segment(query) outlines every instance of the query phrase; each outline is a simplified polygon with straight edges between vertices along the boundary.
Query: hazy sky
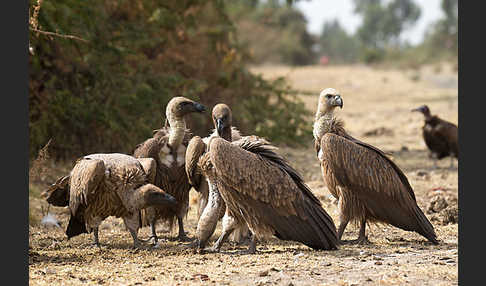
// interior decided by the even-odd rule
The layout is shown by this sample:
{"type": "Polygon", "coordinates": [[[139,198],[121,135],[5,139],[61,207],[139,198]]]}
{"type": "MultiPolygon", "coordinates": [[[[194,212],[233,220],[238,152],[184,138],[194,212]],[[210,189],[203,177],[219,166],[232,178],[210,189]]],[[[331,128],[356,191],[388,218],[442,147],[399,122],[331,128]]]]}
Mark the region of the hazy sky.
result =
{"type": "MultiPolygon", "coordinates": [[[[308,21],[308,29],[310,33],[316,34],[320,34],[324,23],[329,20],[337,18],[343,28],[350,33],[354,33],[361,22],[361,18],[353,13],[353,0],[302,0],[295,3],[296,7],[300,9],[305,15],[308,21]]],[[[440,6],[441,0],[415,0],[415,3],[421,7],[421,16],[417,21],[415,26],[403,32],[402,39],[407,40],[412,44],[418,44],[423,38],[424,33],[427,27],[432,23],[443,16],[440,6]]]]}

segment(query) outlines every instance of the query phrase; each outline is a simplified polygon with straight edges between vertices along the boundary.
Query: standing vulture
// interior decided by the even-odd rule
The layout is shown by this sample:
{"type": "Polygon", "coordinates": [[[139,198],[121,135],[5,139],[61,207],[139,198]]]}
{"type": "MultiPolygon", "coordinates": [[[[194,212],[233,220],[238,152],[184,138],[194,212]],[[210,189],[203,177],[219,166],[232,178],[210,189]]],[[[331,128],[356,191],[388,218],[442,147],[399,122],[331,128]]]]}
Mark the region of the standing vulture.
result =
{"type": "Polygon", "coordinates": [[[187,145],[189,140],[192,135],[186,127],[184,117],[188,114],[196,112],[203,112],[207,109],[202,105],[184,97],[174,97],[169,102],[166,108],[166,117],[169,125],[155,131],[153,137],[136,146],[133,155],[137,158],[153,158],[156,162],[156,172],[154,184],[173,196],[177,201],[177,207],[173,209],[153,207],[148,208],[142,211],[142,225],[151,225],[152,235],[155,245],[157,242],[157,238],[155,226],[158,219],[168,223],[172,227],[177,218],[179,230],[178,239],[182,241],[189,240],[184,231],[183,220],[188,211],[190,186],[185,170],[185,154],[187,145]]]}
{"type": "Polygon", "coordinates": [[[140,226],[140,210],[147,207],[154,206],[169,209],[175,207],[176,202],[173,197],[151,183],[155,172],[155,163],[153,159],[147,158],[139,160],[129,155],[116,153],[100,154],[87,155],[77,160],[75,165],[69,175],[60,178],[47,190],[43,194],[47,201],[56,206],[69,206],[70,212],[70,219],[65,233],[69,239],[80,234],[93,232],[95,244],[100,247],[98,236],[98,227],[103,220],[109,216],[122,217],[134,241],[134,247],[140,247],[140,241],[137,237],[137,233],[140,226]]]}
{"type": "MultiPolygon", "coordinates": [[[[265,140],[255,136],[245,136],[238,140],[230,142],[217,136],[211,138],[207,144],[195,136],[197,145],[202,146],[205,151],[198,160],[198,167],[211,185],[215,185],[224,201],[230,214],[239,221],[245,221],[253,235],[248,253],[256,253],[256,239],[273,236],[283,240],[298,241],[314,249],[337,250],[338,240],[333,220],[322,207],[320,202],[303,181],[302,177],[288,163],[284,158],[274,152],[275,147],[265,140]]],[[[228,236],[230,231],[225,231],[223,222],[223,233],[217,243],[228,236]]]]}
{"type": "Polygon", "coordinates": [[[187,175],[191,184],[198,193],[198,222],[196,232],[196,240],[195,245],[198,252],[203,252],[206,244],[209,239],[214,232],[218,221],[223,217],[223,232],[231,230],[232,234],[232,240],[239,242],[243,239],[248,236],[249,231],[245,222],[234,217],[226,206],[215,184],[208,185],[207,179],[202,175],[201,171],[197,166],[197,162],[200,157],[205,151],[205,146],[211,138],[218,136],[230,142],[234,140],[239,140],[241,136],[238,130],[232,126],[232,113],[230,108],[225,104],[221,103],[214,106],[212,113],[212,118],[215,129],[211,135],[202,139],[196,136],[189,142],[186,153],[186,162],[185,166],[187,175]]]}
{"type": "Polygon", "coordinates": [[[342,108],[343,104],[342,98],[335,89],[327,88],[320,93],[318,106],[313,127],[317,155],[320,162],[323,177],[331,194],[339,200],[338,205],[340,212],[340,224],[338,230],[339,239],[341,239],[345,228],[350,220],[361,224],[358,239],[353,242],[364,243],[368,242],[365,232],[366,222],[376,222],[387,223],[404,230],[417,232],[425,237],[434,244],[438,243],[434,229],[432,225],[418,206],[413,190],[406,177],[396,164],[377,148],[354,138],[345,131],[342,121],[336,118],[333,113],[334,109],[338,106],[342,108]]]}
{"type": "Polygon", "coordinates": [[[459,149],[458,142],[458,127],[454,124],[440,118],[436,115],[432,115],[427,105],[423,105],[412,110],[413,111],[421,112],[425,118],[425,123],[422,129],[422,134],[426,145],[430,151],[430,156],[433,160],[435,168],[437,165],[437,160],[450,156],[451,160],[450,165],[452,169],[454,157],[458,158],[459,149]]]}

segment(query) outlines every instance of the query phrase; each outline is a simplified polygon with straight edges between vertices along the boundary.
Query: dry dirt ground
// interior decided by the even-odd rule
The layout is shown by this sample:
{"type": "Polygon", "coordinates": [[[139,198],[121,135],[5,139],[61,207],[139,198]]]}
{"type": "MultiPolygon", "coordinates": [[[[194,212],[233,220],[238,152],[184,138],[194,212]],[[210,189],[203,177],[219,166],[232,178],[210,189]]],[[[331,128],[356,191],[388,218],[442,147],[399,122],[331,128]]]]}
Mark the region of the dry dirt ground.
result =
{"type": "MultiPolygon", "coordinates": [[[[240,253],[247,247],[225,243],[221,253],[196,255],[185,244],[172,240],[175,234],[165,231],[159,226],[159,236],[165,239],[156,249],[148,245],[143,249],[133,250],[131,237],[124,227],[121,219],[109,218],[102,223],[100,231],[101,250],[91,247],[92,235],[84,234],[66,241],[64,231],[68,218],[68,210],[51,206],[50,211],[61,221],[61,228],[46,227],[38,223],[32,223],[29,230],[29,284],[36,285],[243,285],[458,285],[458,235],[457,212],[458,182],[457,161],[451,170],[448,158],[439,162],[439,168],[433,168],[420,134],[423,119],[421,114],[409,112],[413,108],[427,103],[433,113],[457,124],[458,97],[457,84],[457,72],[445,64],[414,70],[380,70],[364,66],[304,67],[299,68],[279,67],[256,67],[252,70],[269,78],[285,76],[293,87],[315,95],[300,95],[307,107],[314,113],[319,91],[327,87],[334,87],[341,92],[344,102],[344,109],[336,111],[351,134],[390,153],[393,159],[404,171],[414,189],[419,205],[432,222],[440,241],[440,245],[432,245],[420,235],[384,225],[372,225],[366,228],[371,245],[342,245],[338,251],[315,251],[301,244],[270,239],[257,245],[258,253],[253,255],[240,253]]],[[[279,149],[302,174],[311,188],[319,198],[338,226],[339,221],[336,204],[322,181],[312,142],[308,142],[308,148],[294,149],[283,147],[279,149]]],[[[191,190],[191,207],[187,217],[186,228],[190,237],[195,235],[196,219],[195,195],[191,190]]],[[[30,201],[31,212],[30,216],[33,221],[42,219],[41,208],[47,204],[32,195],[30,201]]],[[[358,234],[358,227],[349,224],[343,239],[355,239],[358,234]]],[[[146,227],[139,231],[140,238],[148,238],[150,230],[146,227]]],[[[213,239],[221,232],[219,224],[213,239]]]]}

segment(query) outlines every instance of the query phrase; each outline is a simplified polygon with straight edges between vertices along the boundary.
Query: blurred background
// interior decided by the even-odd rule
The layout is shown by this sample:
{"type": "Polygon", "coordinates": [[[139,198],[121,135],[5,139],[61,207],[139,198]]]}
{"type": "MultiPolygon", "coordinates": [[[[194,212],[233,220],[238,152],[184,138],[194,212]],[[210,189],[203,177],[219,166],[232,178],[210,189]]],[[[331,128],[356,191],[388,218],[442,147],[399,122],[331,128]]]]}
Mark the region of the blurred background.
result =
{"type": "MultiPolygon", "coordinates": [[[[307,92],[292,85],[283,77],[268,77],[251,69],[260,66],[278,65],[292,67],[309,66],[364,65],[382,68],[417,69],[423,65],[441,62],[451,63],[457,73],[457,37],[458,17],[457,0],[414,1],[410,0],[373,0],[313,1],[251,0],[219,1],[211,0],[152,0],[122,1],[30,0],[29,47],[29,112],[30,158],[34,158],[51,138],[50,154],[57,159],[71,159],[91,152],[131,152],[134,146],[153,134],[152,130],[161,127],[165,119],[165,105],[172,96],[181,95],[197,100],[210,107],[219,102],[226,102],[234,109],[236,125],[246,134],[255,133],[282,144],[297,145],[310,135],[309,114],[296,95],[307,92]]],[[[195,134],[205,136],[211,127],[210,116],[196,115],[188,119],[188,125],[195,134]]]]}

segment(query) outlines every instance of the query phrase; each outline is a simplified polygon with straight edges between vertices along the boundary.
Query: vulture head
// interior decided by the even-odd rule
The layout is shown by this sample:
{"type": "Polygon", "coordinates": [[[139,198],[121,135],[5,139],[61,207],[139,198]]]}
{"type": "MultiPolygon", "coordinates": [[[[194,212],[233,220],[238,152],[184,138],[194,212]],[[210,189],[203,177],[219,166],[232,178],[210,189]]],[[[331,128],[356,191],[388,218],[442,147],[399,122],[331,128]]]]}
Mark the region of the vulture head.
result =
{"type": "Polygon", "coordinates": [[[207,109],[205,106],[199,103],[184,97],[178,96],[180,97],[175,97],[170,100],[166,108],[166,114],[167,118],[175,117],[176,118],[183,118],[187,114],[195,112],[203,112],[207,109]]]}
{"type": "Polygon", "coordinates": [[[68,206],[69,202],[69,176],[65,176],[60,178],[45,191],[40,196],[45,199],[48,203],[58,207],[68,206]]]}
{"type": "Polygon", "coordinates": [[[329,113],[333,113],[332,112],[335,108],[339,106],[341,109],[343,106],[343,101],[339,93],[336,89],[332,88],[327,88],[323,90],[322,90],[319,96],[318,107],[317,114],[321,115],[329,113]]]}
{"type": "Polygon", "coordinates": [[[419,107],[411,110],[413,112],[420,112],[425,116],[427,117],[430,116],[430,111],[427,105],[423,105],[419,107]]]}
{"type": "Polygon", "coordinates": [[[177,202],[175,198],[158,187],[152,184],[145,184],[138,189],[141,195],[141,199],[138,203],[144,207],[153,206],[162,206],[170,208],[176,206],[177,202]]]}
{"type": "Polygon", "coordinates": [[[212,111],[212,119],[218,135],[223,138],[227,140],[231,141],[232,114],[231,109],[225,104],[221,103],[216,105],[215,105],[212,111]]]}

